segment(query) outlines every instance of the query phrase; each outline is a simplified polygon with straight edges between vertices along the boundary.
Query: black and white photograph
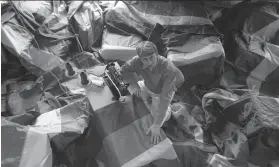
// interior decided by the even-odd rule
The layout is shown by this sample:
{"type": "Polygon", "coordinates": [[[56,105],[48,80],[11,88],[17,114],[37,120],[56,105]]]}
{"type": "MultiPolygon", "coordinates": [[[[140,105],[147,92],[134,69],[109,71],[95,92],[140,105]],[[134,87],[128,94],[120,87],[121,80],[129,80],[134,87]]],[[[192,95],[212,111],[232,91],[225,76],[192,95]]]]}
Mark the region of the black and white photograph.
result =
{"type": "Polygon", "coordinates": [[[279,1],[275,0],[142,0],[135,1],[103,0],[1,0],[1,167],[8,167],[279,167],[279,1]]]}

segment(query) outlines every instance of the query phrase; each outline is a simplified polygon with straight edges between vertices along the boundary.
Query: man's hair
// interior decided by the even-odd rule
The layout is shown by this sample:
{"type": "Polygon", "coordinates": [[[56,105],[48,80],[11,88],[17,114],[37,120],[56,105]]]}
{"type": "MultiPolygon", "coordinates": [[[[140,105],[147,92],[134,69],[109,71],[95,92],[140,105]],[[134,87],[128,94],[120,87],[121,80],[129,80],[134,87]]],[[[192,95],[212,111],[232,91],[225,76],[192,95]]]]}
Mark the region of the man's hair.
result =
{"type": "Polygon", "coordinates": [[[146,41],[142,42],[137,46],[136,51],[138,56],[141,57],[152,55],[154,53],[158,54],[157,48],[155,44],[149,41],[146,41]]]}

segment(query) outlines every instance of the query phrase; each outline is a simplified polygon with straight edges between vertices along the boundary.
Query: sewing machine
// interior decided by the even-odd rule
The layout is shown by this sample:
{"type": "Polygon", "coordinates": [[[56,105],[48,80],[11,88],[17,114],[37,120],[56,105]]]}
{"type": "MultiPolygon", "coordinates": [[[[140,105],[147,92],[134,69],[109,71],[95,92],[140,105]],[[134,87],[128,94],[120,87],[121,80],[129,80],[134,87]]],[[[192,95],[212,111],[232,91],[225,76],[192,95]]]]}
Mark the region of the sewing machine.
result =
{"type": "Polygon", "coordinates": [[[131,93],[133,88],[130,87],[128,83],[124,82],[123,78],[120,73],[120,67],[117,62],[113,62],[106,65],[96,66],[89,70],[83,71],[75,71],[72,66],[68,63],[65,65],[66,69],[66,76],[70,76],[68,77],[79,75],[79,80],[78,78],[71,80],[71,84],[75,84],[75,83],[81,87],[81,89],[85,89],[88,98],[93,110],[96,110],[111,104],[117,101],[124,96],[129,96],[131,93]]]}
{"type": "Polygon", "coordinates": [[[110,89],[115,99],[118,100],[121,96],[125,96],[130,95],[130,92],[128,90],[129,84],[124,82],[123,78],[121,75],[119,69],[120,71],[119,65],[116,63],[109,63],[106,67],[105,73],[104,80],[110,89]]]}

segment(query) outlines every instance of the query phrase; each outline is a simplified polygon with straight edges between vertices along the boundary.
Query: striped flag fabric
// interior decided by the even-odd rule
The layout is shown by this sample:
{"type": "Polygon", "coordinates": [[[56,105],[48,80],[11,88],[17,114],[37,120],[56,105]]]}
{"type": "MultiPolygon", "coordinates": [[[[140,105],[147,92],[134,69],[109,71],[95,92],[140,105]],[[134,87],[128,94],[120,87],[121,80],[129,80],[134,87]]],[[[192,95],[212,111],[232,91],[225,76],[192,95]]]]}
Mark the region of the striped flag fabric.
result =
{"type": "Polygon", "coordinates": [[[166,27],[174,25],[204,25],[208,24],[212,25],[212,22],[209,20],[207,18],[206,12],[204,11],[203,6],[201,2],[186,2],[164,1],[144,1],[140,2],[132,2],[130,3],[130,7],[134,10],[141,16],[148,20],[150,23],[155,24],[157,23],[161,25],[166,27]]]}
{"type": "Polygon", "coordinates": [[[257,2],[242,2],[230,9],[227,14],[222,17],[220,25],[228,25],[217,27],[224,35],[224,47],[226,54],[226,65],[224,74],[220,84],[231,89],[233,84],[233,86],[238,86],[238,88],[248,88],[263,94],[275,97],[279,95],[279,89],[276,88],[279,83],[278,77],[279,69],[278,67],[279,63],[278,52],[279,54],[279,43],[278,38],[279,28],[279,12],[278,14],[279,4],[275,2],[261,1],[257,2]]]}
{"type": "MultiPolygon", "coordinates": [[[[208,85],[215,81],[218,77],[222,75],[225,56],[223,47],[221,41],[216,37],[198,37],[193,35],[188,41],[186,37],[185,43],[181,46],[171,46],[166,49],[168,49],[167,56],[182,72],[187,81],[184,83],[183,87],[188,88],[188,89],[195,85],[208,85]]],[[[182,34],[181,37],[189,35],[182,34]]],[[[173,40],[179,39],[176,36],[173,40]]]]}
{"type": "Polygon", "coordinates": [[[145,134],[153,122],[153,118],[145,106],[141,99],[134,96],[129,96],[124,104],[118,101],[99,109],[94,112],[96,116],[96,124],[99,135],[102,139],[102,147],[96,158],[97,161],[107,167],[139,167],[151,164],[159,167],[170,166],[180,166],[180,164],[176,153],[173,147],[171,140],[167,138],[162,129],[161,132],[164,137],[162,141],[156,145],[152,144],[150,134],[145,134]]]}
{"type": "MultiPolygon", "coordinates": [[[[151,34],[154,27],[157,24],[161,25],[165,30],[169,29],[179,31],[179,32],[194,28],[206,26],[213,26],[213,23],[209,20],[201,2],[185,2],[163,1],[149,1],[125,2],[119,1],[116,5],[106,13],[105,19],[108,31],[119,35],[128,36],[133,34],[138,35],[146,39],[148,39],[151,34]]],[[[156,37],[160,39],[160,36],[156,37]]]]}
{"type": "Polygon", "coordinates": [[[105,20],[107,25],[106,36],[109,36],[117,42],[108,42],[105,44],[114,45],[123,45],[133,47],[135,46],[135,41],[128,41],[132,39],[130,35],[134,35],[137,44],[141,37],[144,40],[150,40],[156,45],[160,54],[170,59],[183,73],[187,81],[184,86],[189,88],[196,84],[209,84],[218,78],[222,73],[222,66],[225,58],[219,32],[214,27],[210,19],[209,20],[201,2],[185,2],[163,1],[138,1],[136,2],[120,2],[106,13],[105,20]]]}
{"type": "MultiPolygon", "coordinates": [[[[55,19],[57,14],[52,13],[52,7],[51,2],[43,1],[32,2],[24,1],[14,1],[9,3],[3,12],[2,16],[1,37],[1,42],[6,49],[13,54],[18,57],[22,65],[35,76],[40,77],[45,72],[58,67],[63,62],[63,58],[68,54],[71,42],[72,34],[69,30],[67,21],[65,21],[66,17],[62,15],[62,11],[58,17],[62,17],[59,21],[55,19]],[[36,30],[40,35],[34,34],[36,30]],[[44,27],[42,23],[44,20],[44,27]]],[[[63,70],[55,71],[57,76],[63,70]]]]}
{"type": "Polygon", "coordinates": [[[221,89],[217,89],[213,91],[205,94],[202,100],[202,105],[205,112],[206,117],[206,121],[208,125],[213,127],[212,132],[214,128],[221,129],[223,128],[220,126],[214,126],[214,125],[226,123],[228,121],[233,123],[241,127],[244,134],[249,136],[254,132],[262,127],[270,128],[275,129],[279,129],[278,119],[279,121],[278,113],[279,99],[274,97],[264,96],[259,95],[247,90],[242,90],[240,91],[236,89],[229,91],[221,89]]]}
{"type": "Polygon", "coordinates": [[[217,25],[218,30],[226,36],[226,35],[231,33],[231,31],[239,31],[248,34],[252,36],[256,36],[266,42],[278,45],[278,39],[275,37],[278,32],[278,12],[279,4],[274,1],[268,1],[248,2],[242,1],[244,2],[239,3],[230,9],[228,11],[220,20],[220,26],[217,25]]]}
{"type": "Polygon", "coordinates": [[[258,37],[254,37],[247,34],[242,34],[235,32],[230,35],[231,39],[231,42],[228,42],[225,47],[227,48],[227,67],[223,76],[221,80],[221,85],[230,88],[230,85],[239,85],[238,88],[248,88],[263,94],[275,97],[279,95],[279,91],[276,86],[279,84],[278,76],[279,64],[279,59],[278,55],[279,51],[279,46],[269,43],[264,42],[260,39],[258,37]]]}
{"type": "MultiPolygon", "coordinates": [[[[263,166],[257,160],[261,159],[266,162],[265,158],[261,158],[261,155],[255,152],[265,151],[274,152],[274,146],[270,146],[269,148],[262,148],[257,151],[253,150],[255,144],[253,140],[254,138],[258,138],[264,130],[272,131],[278,135],[279,124],[278,123],[279,102],[278,98],[266,96],[261,96],[256,93],[243,90],[236,90],[228,91],[221,89],[217,89],[203,95],[202,104],[206,117],[207,127],[211,132],[213,142],[217,145],[219,149],[223,150],[223,154],[213,156],[210,161],[213,166],[217,164],[224,164],[224,166],[230,166],[231,163],[236,166],[247,165],[251,159],[255,165],[263,166]]],[[[266,138],[270,138],[271,134],[265,134],[266,138]]]]}
{"type": "MultiPolygon", "coordinates": [[[[53,165],[54,156],[53,151],[53,145],[56,150],[60,151],[65,149],[68,145],[82,134],[87,127],[89,122],[88,115],[75,104],[73,103],[67,106],[42,114],[38,117],[33,125],[24,126],[9,121],[4,118],[3,117],[1,121],[2,139],[1,145],[2,145],[1,165],[4,167],[12,166],[21,167],[49,167],[53,165]]],[[[81,104],[78,105],[82,106],[81,104]]]]}
{"type": "Polygon", "coordinates": [[[42,131],[38,130],[38,128],[34,128],[20,125],[15,123],[10,122],[2,118],[1,121],[1,134],[2,132],[1,141],[2,150],[1,153],[1,166],[6,167],[12,166],[19,167],[27,167],[25,166],[34,167],[47,167],[52,166],[52,160],[53,156],[50,144],[50,140],[47,134],[42,131]]]}

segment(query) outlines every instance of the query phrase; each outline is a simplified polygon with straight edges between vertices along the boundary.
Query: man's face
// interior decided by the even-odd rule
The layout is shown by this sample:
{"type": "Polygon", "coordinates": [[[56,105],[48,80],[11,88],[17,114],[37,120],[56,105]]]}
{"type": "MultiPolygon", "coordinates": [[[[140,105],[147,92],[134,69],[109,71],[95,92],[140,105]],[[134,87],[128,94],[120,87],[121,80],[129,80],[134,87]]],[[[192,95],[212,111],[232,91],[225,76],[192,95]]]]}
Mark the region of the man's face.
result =
{"type": "Polygon", "coordinates": [[[143,69],[148,69],[146,70],[152,71],[155,67],[157,63],[157,54],[154,53],[154,54],[146,56],[140,58],[142,63],[143,63],[143,69]]]}

